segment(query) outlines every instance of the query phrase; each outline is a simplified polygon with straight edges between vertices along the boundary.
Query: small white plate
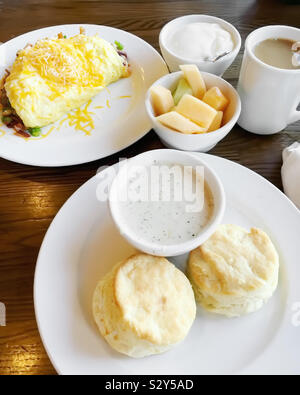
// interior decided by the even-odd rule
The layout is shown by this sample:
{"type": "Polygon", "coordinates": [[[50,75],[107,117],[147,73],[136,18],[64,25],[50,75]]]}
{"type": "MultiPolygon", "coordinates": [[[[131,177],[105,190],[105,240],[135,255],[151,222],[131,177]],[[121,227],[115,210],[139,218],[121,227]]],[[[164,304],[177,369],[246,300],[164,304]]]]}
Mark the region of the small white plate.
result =
{"type": "MultiPolygon", "coordinates": [[[[195,322],[186,339],[178,346],[166,353],[137,360],[121,355],[110,348],[99,334],[93,320],[91,309],[92,295],[97,282],[114,264],[134,252],[133,248],[119,235],[110,216],[107,202],[99,202],[95,196],[100,180],[105,180],[108,188],[116,167],[110,167],[87,182],[67,201],[54,220],[48,231],[41,248],[36,269],[34,296],[36,315],[40,333],[49,356],[56,370],[61,374],[216,374],[243,373],[270,374],[300,374],[300,293],[299,282],[300,274],[299,255],[300,213],[290,201],[273,185],[257,174],[231,161],[205,154],[197,154],[218,174],[224,185],[227,201],[224,223],[235,223],[248,228],[252,226],[260,227],[268,233],[279,251],[281,265],[279,286],[274,296],[259,312],[240,318],[230,319],[205,312],[199,307],[195,322]]],[[[171,259],[181,269],[185,268],[186,255],[171,259]]]]}
{"type": "Polygon", "coordinates": [[[111,85],[93,98],[88,108],[95,126],[85,128],[89,135],[69,125],[67,120],[61,124],[62,119],[42,129],[47,138],[27,140],[14,135],[13,131],[4,125],[0,125],[0,157],[19,163],[40,166],[64,166],[85,163],[105,157],[117,152],[129,146],[145,135],[151,128],[151,124],[146,112],[144,102],[146,91],[157,79],[168,73],[165,63],[156,50],[143,40],[127,32],[106,26],[77,24],[75,25],[62,25],[45,28],[24,34],[7,42],[0,47],[0,79],[4,75],[5,69],[9,69],[14,61],[18,50],[23,48],[27,43],[34,43],[39,39],[54,36],[61,32],[69,37],[78,34],[81,26],[85,29],[87,35],[100,34],[98,35],[112,44],[116,40],[123,44],[131,66],[132,74],[129,78],[122,79],[111,85]]]}

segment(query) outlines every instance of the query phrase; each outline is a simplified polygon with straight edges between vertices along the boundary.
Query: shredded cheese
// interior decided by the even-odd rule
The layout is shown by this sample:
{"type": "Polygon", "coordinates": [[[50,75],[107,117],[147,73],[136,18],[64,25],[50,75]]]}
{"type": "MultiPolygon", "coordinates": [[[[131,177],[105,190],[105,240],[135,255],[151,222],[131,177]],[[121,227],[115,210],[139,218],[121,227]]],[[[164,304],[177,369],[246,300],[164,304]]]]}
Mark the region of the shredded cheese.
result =
{"type": "Polygon", "coordinates": [[[60,121],[59,126],[62,126],[64,122],[67,122],[70,127],[74,127],[75,130],[84,132],[86,135],[90,135],[92,130],[95,128],[94,123],[92,116],[95,113],[88,111],[89,104],[90,105],[91,104],[91,100],[83,107],[85,108],[79,108],[75,110],[70,111],[65,118],[64,118],[60,121]]]}
{"type": "MultiPolygon", "coordinates": [[[[92,88],[104,85],[104,79],[102,73],[99,73],[99,65],[94,62],[95,56],[93,52],[95,50],[93,46],[89,46],[87,42],[88,38],[83,35],[79,35],[65,39],[49,39],[39,40],[34,46],[30,46],[19,51],[18,55],[11,71],[8,81],[12,80],[22,73],[23,80],[39,75],[46,83],[51,92],[50,100],[54,100],[68,90],[70,86],[79,86],[83,88],[87,87],[92,88]]],[[[17,93],[22,100],[28,95],[32,95],[32,93],[25,90],[21,90],[17,93]]]]}
{"type": "Polygon", "coordinates": [[[86,45],[82,45],[85,36],[79,38],[77,36],[67,39],[56,39],[40,40],[33,46],[20,51],[16,62],[22,67],[22,72],[29,76],[37,72],[41,77],[47,79],[50,84],[60,86],[79,84],[79,85],[92,87],[101,85],[103,78],[95,68],[91,51],[86,45]]]}

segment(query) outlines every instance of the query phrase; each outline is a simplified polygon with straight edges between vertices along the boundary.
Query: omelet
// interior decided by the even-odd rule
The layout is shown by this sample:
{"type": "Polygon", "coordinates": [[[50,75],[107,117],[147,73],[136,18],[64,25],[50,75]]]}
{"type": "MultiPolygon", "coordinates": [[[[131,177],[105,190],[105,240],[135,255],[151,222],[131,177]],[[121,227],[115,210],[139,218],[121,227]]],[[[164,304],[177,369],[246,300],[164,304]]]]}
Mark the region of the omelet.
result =
{"type": "Polygon", "coordinates": [[[9,75],[6,79],[4,87],[10,103],[27,128],[43,127],[56,121],[69,111],[79,107],[96,95],[107,86],[121,78],[129,76],[128,65],[124,58],[117,52],[113,45],[98,36],[87,36],[83,34],[79,34],[73,37],[46,39],[39,40],[34,46],[30,45],[19,51],[9,75]]]}

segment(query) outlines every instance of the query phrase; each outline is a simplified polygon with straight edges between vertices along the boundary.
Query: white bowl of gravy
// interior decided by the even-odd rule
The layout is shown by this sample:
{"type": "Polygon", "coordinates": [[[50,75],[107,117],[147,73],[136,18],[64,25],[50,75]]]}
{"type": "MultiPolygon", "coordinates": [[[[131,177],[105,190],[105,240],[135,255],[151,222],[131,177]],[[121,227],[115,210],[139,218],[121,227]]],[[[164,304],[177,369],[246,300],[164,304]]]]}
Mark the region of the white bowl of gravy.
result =
{"type": "Polygon", "coordinates": [[[213,16],[196,14],[184,16],[172,20],[165,25],[160,32],[159,41],[161,52],[171,72],[179,70],[179,65],[186,64],[196,64],[201,71],[205,71],[216,75],[221,76],[232,63],[236,57],[241,47],[241,37],[238,31],[233,25],[222,19],[213,16]]]}
{"type": "Polygon", "coordinates": [[[167,149],[160,149],[146,152],[126,161],[121,162],[119,171],[112,183],[109,196],[109,204],[112,217],[119,231],[124,238],[137,249],[149,254],[160,256],[177,256],[188,252],[199,246],[211,236],[222,220],[225,208],[225,193],[220,180],[213,170],[195,155],[179,151],[167,149]]]}

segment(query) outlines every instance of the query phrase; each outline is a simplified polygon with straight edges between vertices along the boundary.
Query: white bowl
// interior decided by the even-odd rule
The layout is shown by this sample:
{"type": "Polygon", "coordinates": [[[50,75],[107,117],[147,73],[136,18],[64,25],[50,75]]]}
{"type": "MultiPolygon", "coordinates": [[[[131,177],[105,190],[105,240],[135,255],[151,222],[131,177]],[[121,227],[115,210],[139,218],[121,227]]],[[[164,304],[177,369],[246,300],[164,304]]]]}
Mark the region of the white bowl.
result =
{"type": "MultiPolygon", "coordinates": [[[[151,100],[151,88],[147,91],[145,104],[147,112],[152,123],[153,128],[165,146],[186,151],[193,151],[206,152],[210,150],[229,133],[237,121],[239,117],[241,109],[241,103],[239,95],[233,86],[220,77],[205,72],[201,72],[207,87],[208,88],[215,86],[219,87],[224,94],[230,101],[230,102],[224,114],[225,125],[217,130],[212,132],[201,134],[184,134],[173,130],[163,125],[156,119],[151,100]]],[[[173,91],[176,87],[179,79],[183,77],[183,72],[176,72],[164,76],[155,82],[152,86],[161,85],[173,91]]]]}
{"type": "Polygon", "coordinates": [[[126,161],[126,166],[122,161],[118,173],[112,183],[109,195],[109,206],[112,217],[119,231],[124,238],[137,249],[149,254],[160,256],[177,256],[188,252],[199,246],[212,235],[222,220],[225,208],[225,195],[223,187],[218,177],[213,170],[202,161],[192,154],[174,150],[162,149],[160,150],[154,150],[146,152],[126,161]],[[130,224],[125,222],[123,217],[120,203],[125,195],[128,187],[128,182],[130,169],[134,171],[139,168],[151,165],[154,161],[167,162],[187,166],[202,166],[204,169],[204,178],[212,193],[214,201],[214,208],[213,213],[208,223],[197,236],[181,243],[163,245],[145,240],[141,234],[137,235],[130,226],[130,224]]]}
{"type": "Polygon", "coordinates": [[[236,57],[241,47],[241,36],[234,26],[222,19],[213,16],[196,14],[198,15],[190,15],[184,16],[174,19],[165,25],[162,29],[159,36],[159,41],[160,47],[163,57],[167,64],[171,72],[178,71],[179,69],[179,65],[186,64],[196,64],[200,70],[212,73],[221,76],[232,63],[236,57]],[[226,30],[230,33],[234,42],[234,49],[228,54],[214,62],[185,58],[179,56],[168,48],[166,42],[169,35],[174,33],[180,26],[195,22],[216,23],[226,30]]]}

